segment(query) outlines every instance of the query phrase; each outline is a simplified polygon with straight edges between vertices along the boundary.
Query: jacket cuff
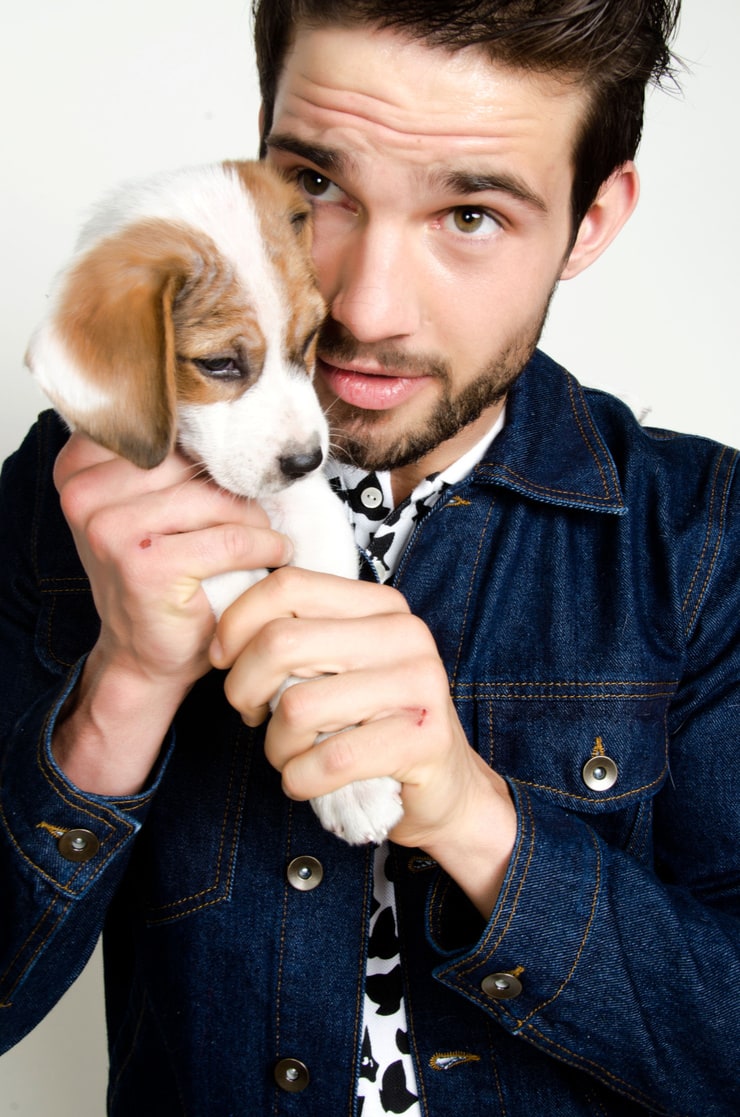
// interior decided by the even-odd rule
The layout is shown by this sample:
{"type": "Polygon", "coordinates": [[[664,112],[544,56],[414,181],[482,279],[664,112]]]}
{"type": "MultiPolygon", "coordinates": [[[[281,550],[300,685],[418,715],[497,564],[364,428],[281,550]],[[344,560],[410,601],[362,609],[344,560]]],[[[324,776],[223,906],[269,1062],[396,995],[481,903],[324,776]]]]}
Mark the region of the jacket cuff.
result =
{"type": "Polygon", "coordinates": [[[59,713],[76,684],[83,666],[84,659],[71,671],[61,692],[43,697],[19,720],[7,751],[0,783],[0,821],[15,852],[31,873],[37,875],[62,894],[72,898],[80,898],[98,880],[118,854],[128,849],[146,816],[171,750],[174,735],[171,731],[157,769],[145,792],[129,797],[104,797],[81,791],[68,781],[55,762],[51,750],[51,740],[59,713]]]}
{"type": "Polygon", "coordinates": [[[537,1016],[568,992],[593,926],[600,890],[600,852],[595,835],[584,822],[537,798],[515,781],[510,782],[520,821],[517,840],[500,896],[487,926],[474,945],[461,953],[459,931],[453,911],[461,893],[455,888],[435,886],[428,905],[427,934],[434,949],[448,955],[448,961],[434,970],[437,979],[496,1017],[512,1034],[531,1024],[537,1016]]]}

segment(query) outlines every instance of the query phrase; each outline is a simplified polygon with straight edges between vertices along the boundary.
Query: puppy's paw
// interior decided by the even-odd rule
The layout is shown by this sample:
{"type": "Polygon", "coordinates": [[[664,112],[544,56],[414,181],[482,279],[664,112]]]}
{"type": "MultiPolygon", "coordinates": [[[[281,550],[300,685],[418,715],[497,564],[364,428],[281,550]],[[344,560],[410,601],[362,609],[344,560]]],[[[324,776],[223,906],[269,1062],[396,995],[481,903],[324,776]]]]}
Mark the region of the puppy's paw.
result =
{"type": "Polygon", "coordinates": [[[202,586],[215,617],[219,619],[228,606],[248,589],[266,576],[267,571],[263,569],[245,571],[233,571],[203,579],[202,586]]]}
{"type": "Polygon", "coordinates": [[[391,777],[381,777],[355,782],[326,795],[311,800],[311,804],[323,827],[352,845],[383,842],[403,816],[400,783],[391,777]]]}

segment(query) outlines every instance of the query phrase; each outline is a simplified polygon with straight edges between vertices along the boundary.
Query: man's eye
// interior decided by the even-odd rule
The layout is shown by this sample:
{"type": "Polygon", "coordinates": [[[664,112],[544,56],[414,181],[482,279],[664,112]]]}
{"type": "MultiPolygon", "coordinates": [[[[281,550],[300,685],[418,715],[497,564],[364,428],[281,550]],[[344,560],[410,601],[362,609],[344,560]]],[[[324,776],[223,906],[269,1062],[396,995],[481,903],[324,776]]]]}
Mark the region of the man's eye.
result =
{"type": "Polygon", "coordinates": [[[451,211],[451,218],[456,231],[469,235],[487,235],[496,231],[500,226],[496,220],[488,211],[469,206],[464,207],[457,207],[451,211]]]}
{"type": "Polygon", "coordinates": [[[338,197],[340,192],[333,182],[319,172],[303,168],[296,176],[296,183],[309,200],[314,199],[321,199],[326,200],[334,192],[338,197]]]}
{"type": "Polygon", "coordinates": [[[237,380],[245,377],[245,371],[237,360],[231,357],[214,357],[212,358],[202,358],[193,360],[196,367],[207,377],[218,380],[237,380]]]}

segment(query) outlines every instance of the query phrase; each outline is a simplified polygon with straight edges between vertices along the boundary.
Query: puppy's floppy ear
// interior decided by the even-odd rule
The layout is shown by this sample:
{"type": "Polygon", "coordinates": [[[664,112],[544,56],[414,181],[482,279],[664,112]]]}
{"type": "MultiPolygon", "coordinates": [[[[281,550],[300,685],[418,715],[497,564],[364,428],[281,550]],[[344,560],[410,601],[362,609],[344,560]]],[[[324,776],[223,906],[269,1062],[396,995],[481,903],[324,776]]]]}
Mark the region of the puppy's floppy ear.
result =
{"type": "Polygon", "coordinates": [[[25,361],[44,391],[71,426],[144,469],[156,466],[173,446],[176,430],[176,357],[172,310],[175,298],[193,269],[193,247],[183,233],[165,221],[140,221],[99,240],[77,257],[63,277],[51,315],[32,340],[25,361]]]}

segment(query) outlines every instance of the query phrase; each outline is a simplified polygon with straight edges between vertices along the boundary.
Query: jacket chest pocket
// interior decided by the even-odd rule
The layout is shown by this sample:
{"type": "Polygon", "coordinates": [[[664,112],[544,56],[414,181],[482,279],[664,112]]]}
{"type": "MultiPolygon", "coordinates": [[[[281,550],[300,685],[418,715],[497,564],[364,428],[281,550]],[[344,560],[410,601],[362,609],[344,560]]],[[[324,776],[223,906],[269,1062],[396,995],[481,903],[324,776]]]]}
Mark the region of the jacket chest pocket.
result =
{"type": "Polygon", "coordinates": [[[487,762],[504,776],[522,784],[536,794],[586,819],[609,844],[628,850],[641,859],[649,860],[652,801],[668,775],[667,709],[676,684],[657,682],[602,682],[594,683],[528,683],[480,684],[460,688],[456,701],[464,726],[487,762]]]}

